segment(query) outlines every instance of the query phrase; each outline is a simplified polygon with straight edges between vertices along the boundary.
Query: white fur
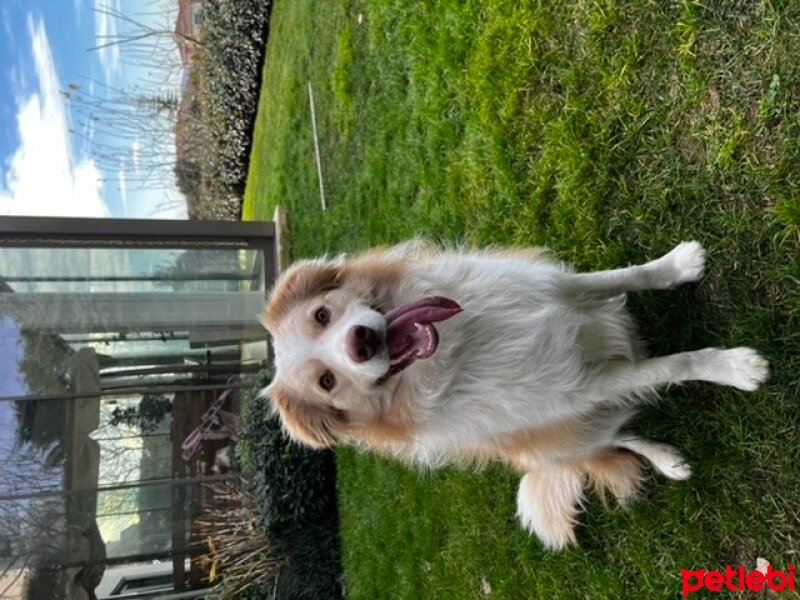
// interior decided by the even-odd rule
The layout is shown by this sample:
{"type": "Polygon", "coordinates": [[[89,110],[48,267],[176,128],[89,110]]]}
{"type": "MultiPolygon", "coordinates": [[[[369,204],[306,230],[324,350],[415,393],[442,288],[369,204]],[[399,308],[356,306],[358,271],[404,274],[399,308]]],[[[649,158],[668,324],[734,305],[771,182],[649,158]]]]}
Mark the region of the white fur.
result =
{"type": "Polygon", "coordinates": [[[675,449],[619,432],[639,404],[661,387],[696,379],[753,391],[768,378],[768,363],[751,348],[718,349],[711,348],[646,359],[625,306],[625,292],[648,289],[664,289],[701,278],[706,253],[698,242],[684,242],[662,257],[642,265],[579,275],[564,265],[534,253],[462,252],[456,251],[430,252],[415,243],[395,247],[384,254],[385,261],[404,259],[409,263],[401,280],[391,292],[394,307],[429,296],[444,296],[460,303],[464,312],[436,325],[441,339],[437,352],[377,387],[374,380],[389,367],[385,352],[360,366],[349,361],[344,345],[347,332],[354,324],[365,324],[383,333],[385,325],[380,314],[364,303],[352,307],[316,341],[305,339],[291,327],[274,332],[278,382],[293,378],[292,386],[300,386],[295,375],[305,359],[312,358],[344,373],[355,390],[372,390],[370,400],[354,407],[337,396],[332,403],[361,416],[385,411],[397,397],[412,398],[414,425],[410,441],[397,442],[393,451],[432,466],[469,453],[470,449],[490,447],[521,431],[544,430],[568,422],[581,425],[579,440],[561,450],[533,450],[516,455],[516,464],[525,471],[518,493],[518,514],[523,526],[554,550],[574,542],[573,524],[581,502],[585,475],[575,464],[608,449],[624,449],[650,461],[656,471],[671,479],[684,480],[692,471],[675,449]]]}
{"type": "Polygon", "coordinates": [[[537,469],[524,475],[520,482],[517,499],[517,515],[524,529],[537,536],[547,549],[560,550],[575,542],[574,526],[577,520],[578,508],[582,502],[584,482],[582,474],[578,470],[550,465],[550,467],[537,469]]]}
{"type": "Polygon", "coordinates": [[[399,299],[403,302],[430,295],[442,295],[460,301],[465,312],[438,326],[442,342],[432,359],[411,365],[399,384],[413,387],[425,417],[417,428],[415,454],[422,460],[435,463],[462,447],[473,445],[477,440],[500,436],[525,428],[544,427],[591,411],[599,405],[623,405],[664,385],[699,379],[751,390],[767,379],[767,363],[753,350],[744,347],[731,350],[709,349],[649,359],[642,359],[621,292],[649,287],[662,288],[695,278],[702,272],[703,250],[697,242],[684,242],[662,258],[638,267],[577,275],[554,263],[495,257],[490,254],[463,254],[451,252],[414,262],[399,299]]]}
{"type": "Polygon", "coordinates": [[[333,325],[315,340],[296,331],[274,338],[276,370],[291,373],[308,360],[318,360],[338,371],[349,373],[354,381],[362,381],[367,388],[389,368],[388,353],[383,348],[369,361],[357,363],[350,358],[346,350],[346,340],[348,331],[355,325],[363,325],[377,330],[383,334],[385,327],[385,319],[381,314],[364,306],[348,306],[345,313],[333,325]]]}
{"type": "Polygon", "coordinates": [[[647,441],[631,435],[617,437],[613,442],[614,446],[626,449],[646,458],[659,473],[672,480],[687,480],[691,475],[691,467],[687,464],[678,451],[668,445],[647,441]]]}

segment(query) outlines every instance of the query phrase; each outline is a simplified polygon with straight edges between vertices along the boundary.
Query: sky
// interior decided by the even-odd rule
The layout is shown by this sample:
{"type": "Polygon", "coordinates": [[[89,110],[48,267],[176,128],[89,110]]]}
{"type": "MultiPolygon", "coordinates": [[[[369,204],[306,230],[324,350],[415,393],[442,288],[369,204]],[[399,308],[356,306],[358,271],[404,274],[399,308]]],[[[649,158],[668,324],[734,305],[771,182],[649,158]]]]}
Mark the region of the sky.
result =
{"type": "MultiPolygon", "coordinates": [[[[0,398],[25,394],[26,387],[18,370],[18,365],[22,350],[19,331],[15,324],[8,318],[0,317],[0,358],[0,398]]],[[[7,431],[8,417],[5,411],[8,403],[0,401],[0,431],[7,431]]],[[[0,449],[2,449],[2,437],[0,437],[0,449]]]]}
{"type": "Polygon", "coordinates": [[[121,14],[161,30],[173,29],[178,0],[0,0],[0,215],[117,217],[124,218],[186,218],[185,202],[171,177],[155,176],[142,165],[142,154],[146,148],[153,157],[174,157],[174,145],[169,124],[157,144],[134,124],[124,136],[116,133],[108,111],[96,110],[97,102],[148,94],[177,93],[181,76],[177,51],[170,36],[156,36],[141,43],[116,45],[100,48],[109,38],[132,30],[130,24],[108,12],[121,14]],[[147,45],[160,44],[148,54],[147,45]]]}

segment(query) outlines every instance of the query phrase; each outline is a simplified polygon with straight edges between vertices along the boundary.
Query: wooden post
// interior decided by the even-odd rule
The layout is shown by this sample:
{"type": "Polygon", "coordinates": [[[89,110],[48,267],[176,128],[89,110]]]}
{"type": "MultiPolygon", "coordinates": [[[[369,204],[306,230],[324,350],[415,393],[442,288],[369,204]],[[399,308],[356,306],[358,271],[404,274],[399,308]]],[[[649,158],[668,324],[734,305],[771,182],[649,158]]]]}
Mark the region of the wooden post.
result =
{"type": "Polygon", "coordinates": [[[320,154],[316,120],[314,99],[312,86],[310,80],[308,83],[309,99],[311,112],[312,128],[315,148],[316,164],[318,173],[320,194],[322,210],[324,211],[327,209],[325,196],[320,154]]]}

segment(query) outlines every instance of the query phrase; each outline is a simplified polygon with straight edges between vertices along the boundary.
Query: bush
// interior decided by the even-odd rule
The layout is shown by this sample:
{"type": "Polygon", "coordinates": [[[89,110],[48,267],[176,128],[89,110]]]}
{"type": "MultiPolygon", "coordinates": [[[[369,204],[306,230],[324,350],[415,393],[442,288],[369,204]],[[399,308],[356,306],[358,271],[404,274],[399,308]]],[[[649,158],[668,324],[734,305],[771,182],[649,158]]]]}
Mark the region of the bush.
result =
{"type": "Polygon", "coordinates": [[[299,446],[284,436],[278,418],[270,414],[269,399],[253,394],[245,413],[240,456],[243,467],[251,482],[251,489],[261,500],[261,513],[268,530],[279,533],[300,523],[318,522],[335,509],[335,497],[331,494],[334,474],[332,455],[328,452],[318,452],[299,446]]]}
{"type": "Polygon", "coordinates": [[[255,496],[247,490],[243,480],[209,485],[213,500],[211,508],[202,520],[198,521],[200,537],[208,541],[208,552],[203,558],[210,567],[209,579],[216,585],[207,596],[205,600],[262,600],[270,597],[268,591],[274,588],[275,581],[287,564],[287,558],[276,550],[273,539],[259,525],[257,502],[255,496]]]}
{"type": "Polygon", "coordinates": [[[289,559],[277,582],[276,597],[282,599],[332,600],[343,597],[340,545],[338,530],[338,516],[331,516],[328,521],[300,527],[279,538],[279,543],[289,559]]]}
{"type": "Polygon", "coordinates": [[[272,374],[263,373],[256,388],[250,391],[243,417],[243,429],[240,441],[237,445],[237,456],[250,483],[250,488],[255,497],[262,526],[273,542],[278,554],[287,558],[287,563],[280,573],[276,589],[277,598],[316,599],[342,598],[340,552],[336,487],[335,461],[332,452],[318,452],[300,446],[290,441],[283,433],[278,418],[271,413],[268,399],[258,394],[269,382],[272,374]]]}
{"type": "Polygon", "coordinates": [[[201,171],[199,182],[195,186],[183,185],[193,190],[188,199],[190,218],[207,218],[238,219],[246,180],[251,139],[258,104],[261,76],[261,72],[272,2],[268,0],[203,0],[204,18],[202,43],[198,49],[195,69],[191,78],[197,102],[194,108],[199,115],[202,132],[193,134],[194,139],[203,138],[202,151],[191,159],[197,163],[191,168],[201,171]]]}

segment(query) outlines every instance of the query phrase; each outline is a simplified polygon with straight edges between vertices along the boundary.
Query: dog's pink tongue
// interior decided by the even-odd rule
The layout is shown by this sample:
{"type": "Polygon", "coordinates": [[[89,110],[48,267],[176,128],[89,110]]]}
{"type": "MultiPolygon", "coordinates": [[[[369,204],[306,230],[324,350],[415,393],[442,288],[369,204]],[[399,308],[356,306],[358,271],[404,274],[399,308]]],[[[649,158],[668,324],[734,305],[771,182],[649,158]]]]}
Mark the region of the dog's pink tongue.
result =
{"type": "Polygon", "coordinates": [[[454,301],[443,297],[428,297],[396,308],[386,314],[387,323],[386,342],[392,366],[391,370],[393,374],[405,368],[417,359],[430,357],[435,351],[438,345],[439,338],[433,323],[447,320],[462,311],[461,306],[454,301]]]}

